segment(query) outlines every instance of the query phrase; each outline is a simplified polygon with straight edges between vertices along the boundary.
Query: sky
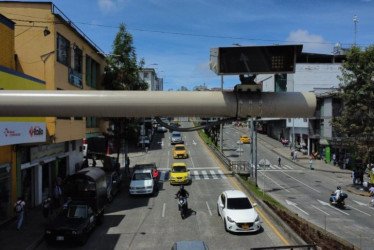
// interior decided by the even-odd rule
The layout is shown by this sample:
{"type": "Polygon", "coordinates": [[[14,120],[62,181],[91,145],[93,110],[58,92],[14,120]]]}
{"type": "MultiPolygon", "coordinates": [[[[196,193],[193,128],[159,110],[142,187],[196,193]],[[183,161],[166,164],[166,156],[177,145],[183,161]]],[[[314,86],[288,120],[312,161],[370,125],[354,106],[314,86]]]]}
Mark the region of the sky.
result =
{"type": "MultiPolygon", "coordinates": [[[[238,44],[242,46],[298,44],[303,44],[303,52],[332,54],[334,44],[340,42],[344,48],[349,48],[354,42],[356,36],[356,44],[364,48],[374,43],[374,0],[54,0],[53,3],[93,41],[106,53],[111,53],[114,39],[121,23],[125,24],[128,32],[132,34],[138,60],[145,59],[145,67],[155,68],[158,76],[164,78],[164,90],[177,90],[184,86],[191,90],[196,86],[205,84],[209,88],[221,86],[221,78],[209,69],[210,49],[216,47],[226,47],[238,44]],[[355,33],[353,18],[355,14],[358,20],[355,33]]],[[[239,81],[238,76],[224,76],[224,89],[232,89],[239,81]]]]}

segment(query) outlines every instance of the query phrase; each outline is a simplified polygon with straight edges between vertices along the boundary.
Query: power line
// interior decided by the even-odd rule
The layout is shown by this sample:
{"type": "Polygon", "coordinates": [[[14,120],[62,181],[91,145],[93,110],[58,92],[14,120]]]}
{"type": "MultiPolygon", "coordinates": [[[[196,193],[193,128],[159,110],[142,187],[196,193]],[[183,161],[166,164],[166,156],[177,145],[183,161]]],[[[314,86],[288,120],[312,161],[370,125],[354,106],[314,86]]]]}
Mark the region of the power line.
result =
{"type": "MultiPolygon", "coordinates": [[[[336,43],[328,42],[322,42],[300,41],[283,40],[275,39],[249,38],[243,37],[239,37],[219,35],[198,34],[192,33],[176,32],[170,31],[156,30],[137,28],[131,28],[127,28],[130,30],[142,32],[156,33],[170,35],[186,36],[193,37],[211,38],[224,39],[236,40],[249,41],[258,41],[276,43],[293,43],[312,44],[329,45],[333,45],[336,43]]],[[[43,23],[64,24],[64,22],[58,22],[46,20],[36,20],[14,19],[10,20],[15,21],[33,23],[43,23]]],[[[83,22],[74,22],[77,24],[106,28],[110,28],[119,29],[119,26],[107,25],[99,24],[95,24],[83,22]]],[[[342,43],[343,45],[350,46],[350,43],[342,43]]],[[[357,45],[358,46],[363,47],[367,45],[362,44],[357,45]]],[[[23,14],[19,16],[24,16],[23,14]]],[[[29,17],[28,15],[24,17],[29,17]]]]}

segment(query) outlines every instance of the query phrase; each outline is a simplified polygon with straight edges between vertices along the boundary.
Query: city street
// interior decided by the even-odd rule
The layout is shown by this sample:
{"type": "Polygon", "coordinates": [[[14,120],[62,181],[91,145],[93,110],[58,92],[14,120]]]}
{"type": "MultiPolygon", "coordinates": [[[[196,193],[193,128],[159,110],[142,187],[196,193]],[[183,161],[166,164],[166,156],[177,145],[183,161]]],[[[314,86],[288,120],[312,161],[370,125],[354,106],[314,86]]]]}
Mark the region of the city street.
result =
{"type": "MultiPolygon", "coordinates": [[[[142,152],[130,154],[131,167],[137,163],[155,162],[161,172],[160,191],[154,196],[129,197],[128,180],[122,185],[122,191],[106,209],[103,225],[97,226],[86,245],[81,249],[170,249],[174,242],[188,240],[202,240],[206,242],[210,249],[247,249],[251,247],[281,246],[286,245],[261,217],[261,224],[263,229],[256,233],[246,234],[233,234],[225,232],[223,221],[217,214],[216,206],[218,197],[222,191],[230,189],[238,189],[239,187],[234,178],[227,176],[199,138],[196,132],[182,133],[189,155],[189,159],[172,159],[172,148],[170,144],[169,133],[155,135],[148,153],[142,152]],[[190,213],[186,219],[182,220],[179,213],[175,194],[179,188],[178,186],[171,186],[168,180],[168,170],[173,162],[186,162],[192,177],[192,183],[186,187],[190,194],[189,202],[190,213]]],[[[37,249],[49,249],[53,247],[61,250],[61,246],[49,246],[43,241],[37,249]]]]}
{"type": "MultiPolygon", "coordinates": [[[[259,167],[257,184],[264,192],[273,197],[284,206],[299,216],[312,223],[358,246],[362,249],[372,249],[374,234],[372,230],[374,227],[374,208],[368,206],[369,198],[346,192],[353,182],[350,173],[334,173],[326,171],[314,171],[304,167],[299,166],[298,161],[293,161],[290,156],[285,157],[281,155],[281,166],[278,165],[278,156],[271,141],[281,144],[267,137],[266,135],[258,134],[258,161],[261,159],[266,159],[270,162],[270,166],[265,169],[259,167]],[[337,186],[341,186],[343,191],[349,194],[346,200],[346,209],[340,209],[329,205],[329,197],[331,192],[335,191],[337,186]]],[[[225,152],[228,157],[232,160],[249,160],[250,144],[245,144],[241,146],[244,152],[239,155],[237,142],[241,134],[245,133],[249,135],[248,128],[242,128],[238,129],[230,125],[225,127],[224,132],[224,149],[231,149],[225,152]]],[[[307,157],[298,151],[300,157],[307,157]]]]}

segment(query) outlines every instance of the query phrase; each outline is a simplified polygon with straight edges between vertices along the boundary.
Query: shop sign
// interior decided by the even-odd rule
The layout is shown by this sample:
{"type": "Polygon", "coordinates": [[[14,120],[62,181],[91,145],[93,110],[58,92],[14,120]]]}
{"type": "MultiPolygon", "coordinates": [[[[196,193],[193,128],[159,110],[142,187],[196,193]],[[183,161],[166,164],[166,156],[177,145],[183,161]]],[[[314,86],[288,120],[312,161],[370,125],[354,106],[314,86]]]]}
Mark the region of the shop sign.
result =
{"type": "Polygon", "coordinates": [[[319,144],[322,145],[329,145],[329,141],[326,139],[320,139],[319,144]]]}
{"type": "Polygon", "coordinates": [[[45,142],[46,140],[46,124],[42,122],[0,122],[0,146],[28,143],[45,142]]]}
{"type": "Polygon", "coordinates": [[[54,155],[65,152],[65,147],[64,143],[57,143],[59,144],[54,144],[42,145],[30,148],[30,158],[32,164],[33,162],[33,161],[41,159],[45,157],[54,155]]]}

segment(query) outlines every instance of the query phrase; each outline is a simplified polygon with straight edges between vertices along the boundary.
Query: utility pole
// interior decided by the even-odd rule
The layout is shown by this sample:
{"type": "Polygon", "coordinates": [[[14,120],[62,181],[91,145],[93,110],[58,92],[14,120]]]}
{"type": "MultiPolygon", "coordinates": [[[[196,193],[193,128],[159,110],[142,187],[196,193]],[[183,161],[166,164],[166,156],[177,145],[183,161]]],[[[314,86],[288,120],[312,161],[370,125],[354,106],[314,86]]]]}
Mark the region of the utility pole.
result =
{"type": "MultiPolygon", "coordinates": [[[[223,151],[223,125],[221,122],[220,127],[220,150],[222,154],[223,151]]],[[[221,92],[223,92],[223,75],[221,75],[221,92]]]]}
{"type": "Polygon", "coordinates": [[[353,19],[354,25],[354,44],[356,47],[356,43],[357,29],[357,24],[359,21],[357,15],[355,14],[353,19]]]}

